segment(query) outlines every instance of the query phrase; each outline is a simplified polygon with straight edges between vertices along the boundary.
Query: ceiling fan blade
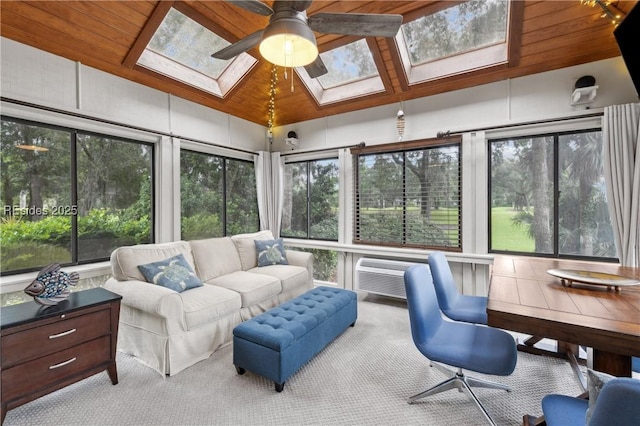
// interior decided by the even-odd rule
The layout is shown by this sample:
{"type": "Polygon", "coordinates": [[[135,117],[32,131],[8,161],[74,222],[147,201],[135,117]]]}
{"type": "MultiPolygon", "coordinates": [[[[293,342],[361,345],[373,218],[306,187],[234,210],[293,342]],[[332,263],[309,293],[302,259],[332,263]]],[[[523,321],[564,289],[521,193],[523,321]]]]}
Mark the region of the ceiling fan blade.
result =
{"type": "Polygon", "coordinates": [[[403,18],[402,15],[388,14],[366,14],[344,13],[318,13],[308,18],[308,25],[312,30],[323,33],[347,35],[387,37],[394,37],[397,33],[402,23],[403,18]]]}
{"type": "Polygon", "coordinates": [[[257,45],[261,41],[263,32],[265,30],[259,30],[232,44],[218,51],[211,55],[213,58],[227,60],[231,59],[240,54],[249,50],[257,45]]]}
{"type": "Polygon", "coordinates": [[[328,71],[320,56],[318,56],[315,61],[305,66],[304,68],[311,78],[316,78],[327,73],[328,71]]]}
{"type": "Polygon", "coordinates": [[[291,8],[299,12],[303,12],[309,8],[313,0],[275,0],[273,6],[274,10],[281,8],[279,7],[286,8],[291,8]]]}
{"type": "Polygon", "coordinates": [[[228,0],[228,2],[251,12],[265,16],[270,16],[274,11],[267,5],[258,0],[228,0]]]}

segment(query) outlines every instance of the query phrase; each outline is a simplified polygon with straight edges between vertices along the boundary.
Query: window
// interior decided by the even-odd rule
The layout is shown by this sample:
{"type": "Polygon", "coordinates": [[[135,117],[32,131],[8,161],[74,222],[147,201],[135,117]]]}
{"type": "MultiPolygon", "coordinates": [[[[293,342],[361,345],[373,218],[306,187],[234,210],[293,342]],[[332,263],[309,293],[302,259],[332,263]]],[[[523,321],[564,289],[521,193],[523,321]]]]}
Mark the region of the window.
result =
{"type": "Polygon", "coordinates": [[[109,259],[112,250],[123,245],[153,242],[153,203],[152,199],[153,151],[151,144],[3,117],[2,121],[1,192],[3,207],[0,234],[0,265],[3,274],[38,270],[50,263],[69,265],[109,259]]]}
{"type": "Polygon", "coordinates": [[[409,84],[414,84],[474,70],[506,63],[508,59],[508,26],[511,4],[506,0],[473,0],[464,2],[456,2],[442,10],[403,24],[395,38],[398,51],[409,84]]]}
{"type": "Polygon", "coordinates": [[[225,236],[248,232],[255,232],[259,230],[259,221],[254,166],[252,162],[234,159],[183,149],[180,156],[181,179],[181,238],[186,240],[225,236]]]}
{"type": "Polygon", "coordinates": [[[324,90],[329,89],[362,80],[379,75],[371,53],[364,38],[357,41],[331,50],[320,54],[321,57],[327,68],[327,73],[318,77],[318,81],[324,90]]]}
{"type": "Polygon", "coordinates": [[[324,159],[312,161],[298,162],[285,164],[284,171],[285,177],[284,200],[281,227],[281,236],[288,237],[338,241],[338,200],[339,196],[338,179],[338,159],[324,159]]]}
{"type": "Polygon", "coordinates": [[[458,137],[456,141],[438,139],[374,147],[352,150],[356,155],[354,161],[356,170],[354,243],[461,250],[461,142],[458,137]]]}
{"type": "Polygon", "coordinates": [[[323,52],[320,56],[327,69],[327,73],[314,79],[310,78],[308,73],[302,68],[298,71],[299,76],[316,101],[321,106],[378,93],[385,90],[384,84],[374,60],[372,49],[377,49],[375,42],[361,39],[354,42],[323,52]]]}
{"type": "Polygon", "coordinates": [[[285,247],[298,251],[308,252],[313,254],[313,280],[328,283],[338,283],[338,252],[333,250],[319,249],[296,247],[285,247]]]}
{"type": "Polygon", "coordinates": [[[161,15],[162,20],[159,26],[152,28],[152,25],[157,25],[158,19],[150,19],[141,33],[154,32],[152,37],[143,49],[140,49],[147,39],[142,36],[136,41],[125,61],[125,65],[130,66],[136,65],[176,80],[193,87],[222,98],[228,95],[242,77],[258,62],[246,52],[228,61],[212,58],[211,54],[232,44],[223,36],[228,36],[226,32],[205,18],[199,13],[183,2],[176,2],[171,8],[169,2],[157,8],[154,14],[161,15]],[[142,51],[139,55],[134,52],[142,51]]]}
{"type": "Polygon", "coordinates": [[[616,255],[613,233],[610,222],[606,197],[604,177],[602,135],[600,130],[560,133],[489,141],[490,155],[490,252],[510,252],[559,257],[578,257],[614,259],[616,255]]]}

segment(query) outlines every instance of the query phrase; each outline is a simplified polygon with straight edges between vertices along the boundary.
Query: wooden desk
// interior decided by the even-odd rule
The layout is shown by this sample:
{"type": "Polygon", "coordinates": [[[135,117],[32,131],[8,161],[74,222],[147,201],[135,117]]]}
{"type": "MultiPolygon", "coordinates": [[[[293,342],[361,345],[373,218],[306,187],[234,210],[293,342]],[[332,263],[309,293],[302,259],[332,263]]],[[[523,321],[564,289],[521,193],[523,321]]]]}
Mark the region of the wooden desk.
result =
{"type": "Polygon", "coordinates": [[[547,274],[546,270],[563,268],[599,271],[622,275],[640,280],[640,269],[619,267],[611,264],[536,258],[498,256],[494,260],[490,284],[487,311],[489,325],[505,329],[593,348],[593,368],[618,376],[631,376],[631,356],[640,356],[640,287],[625,287],[619,292],[576,283],[571,287],[564,287],[558,279],[547,274]]]}

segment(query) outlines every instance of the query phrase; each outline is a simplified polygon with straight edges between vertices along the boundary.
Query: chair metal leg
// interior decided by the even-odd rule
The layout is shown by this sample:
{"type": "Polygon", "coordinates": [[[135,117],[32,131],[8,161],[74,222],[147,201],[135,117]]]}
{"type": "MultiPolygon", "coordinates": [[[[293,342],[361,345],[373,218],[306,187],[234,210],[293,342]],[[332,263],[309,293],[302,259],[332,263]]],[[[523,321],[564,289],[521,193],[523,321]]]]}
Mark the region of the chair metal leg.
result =
{"type": "Polygon", "coordinates": [[[438,384],[424,391],[409,398],[408,403],[411,404],[416,401],[422,398],[439,393],[452,389],[456,388],[462,391],[462,387],[461,380],[456,376],[450,378],[445,381],[438,384]]]}
{"type": "MultiPolygon", "coordinates": [[[[452,389],[457,389],[461,392],[465,392],[474,402],[483,414],[485,418],[491,425],[495,426],[496,424],[492,419],[471,388],[471,386],[487,388],[491,388],[505,390],[509,392],[510,388],[508,386],[486,380],[465,376],[460,367],[454,374],[454,376],[424,391],[409,398],[407,403],[411,404],[420,399],[429,396],[452,389]]],[[[430,365],[434,367],[448,375],[453,371],[437,363],[432,363],[430,365]]]]}
{"type": "Polygon", "coordinates": [[[489,414],[479,400],[475,394],[469,386],[467,382],[463,379],[462,382],[464,385],[464,389],[466,392],[472,399],[483,414],[486,419],[492,426],[496,426],[496,423],[494,422],[489,414]]]}
{"type": "Polygon", "coordinates": [[[482,379],[475,377],[469,376],[465,376],[465,379],[468,385],[474,387],[488,388],[495,389],[499,389],[504,390],[508,392],[512,392],[509,386],[499,383],[482,379]]]}
{"type": "MultiPolygon", "coordinates": [[[[457,372],[458,373],[463,376],[469,386],[486,388],[499,389],[504,390],[510,393],[511,389],[508,386],[503,384],[487,380],[478,378],[473,376],[467,376],[462,373],[462,369],[458,369],[457,372]]],[[[430,362],[430,366],[434,367],[446,375],[456,374],[456,371],[457,370],[450,369],[439,363],[434,362],[430,362]]],[[[460,391],[463,390],[459,387],[460,391]]]]}

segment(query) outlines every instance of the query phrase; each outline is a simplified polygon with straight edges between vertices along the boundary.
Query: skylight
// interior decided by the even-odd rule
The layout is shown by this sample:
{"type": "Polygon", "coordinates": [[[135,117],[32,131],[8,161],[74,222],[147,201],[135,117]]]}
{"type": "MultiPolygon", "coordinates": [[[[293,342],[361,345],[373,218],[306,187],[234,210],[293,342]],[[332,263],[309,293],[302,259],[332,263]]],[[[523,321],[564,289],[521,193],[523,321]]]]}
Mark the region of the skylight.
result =
{"type": "Polygon", "coordinates": [[[303,68],[298,69],[298,74],[319,105],[326,105],[376,93],[386,90],[377,69],[370,46],[366,39],[361,39],[322,53],[320,56],[327,69],[328,73],[312,80],[303,68]]]}
{"type": "Polygon", "coordinates": [[[320,54],[322,60],[327,68],[328,72],[317,79],[323,89],[328,89],[362,80],[371,77],[377,76],[378,72],[374,60],[365,40],[363,39],[357,41],[320,54]]]}
{"type": "Polygon", "coordinates": [[[175,9],[171,9],[152,38],[147,48],[156,53],[187,67],[200,72],[212,78],[218,78],[227,66],[229,61],[221,61],[210,57],[211,53],[228,46],[230,43],[175,9]]]}
{"type": "Polygon", "coordinates": [[[229,61],[211,58],[212,53],[229,45],[230,43],[180,11],[171,7],[138,60],[137,64],[223,98],[239,80],[257,61],[248,54],[244,53],[229,61]]]}
{"type": "Polygon", "coordinates": [[[410,84],[461,73],[502,63],[507,61],[507,52],[509,0],[472,0],[449,7],[434,14],[425,16],[402,25],[396,40],[404,67],[410,84]]]}

